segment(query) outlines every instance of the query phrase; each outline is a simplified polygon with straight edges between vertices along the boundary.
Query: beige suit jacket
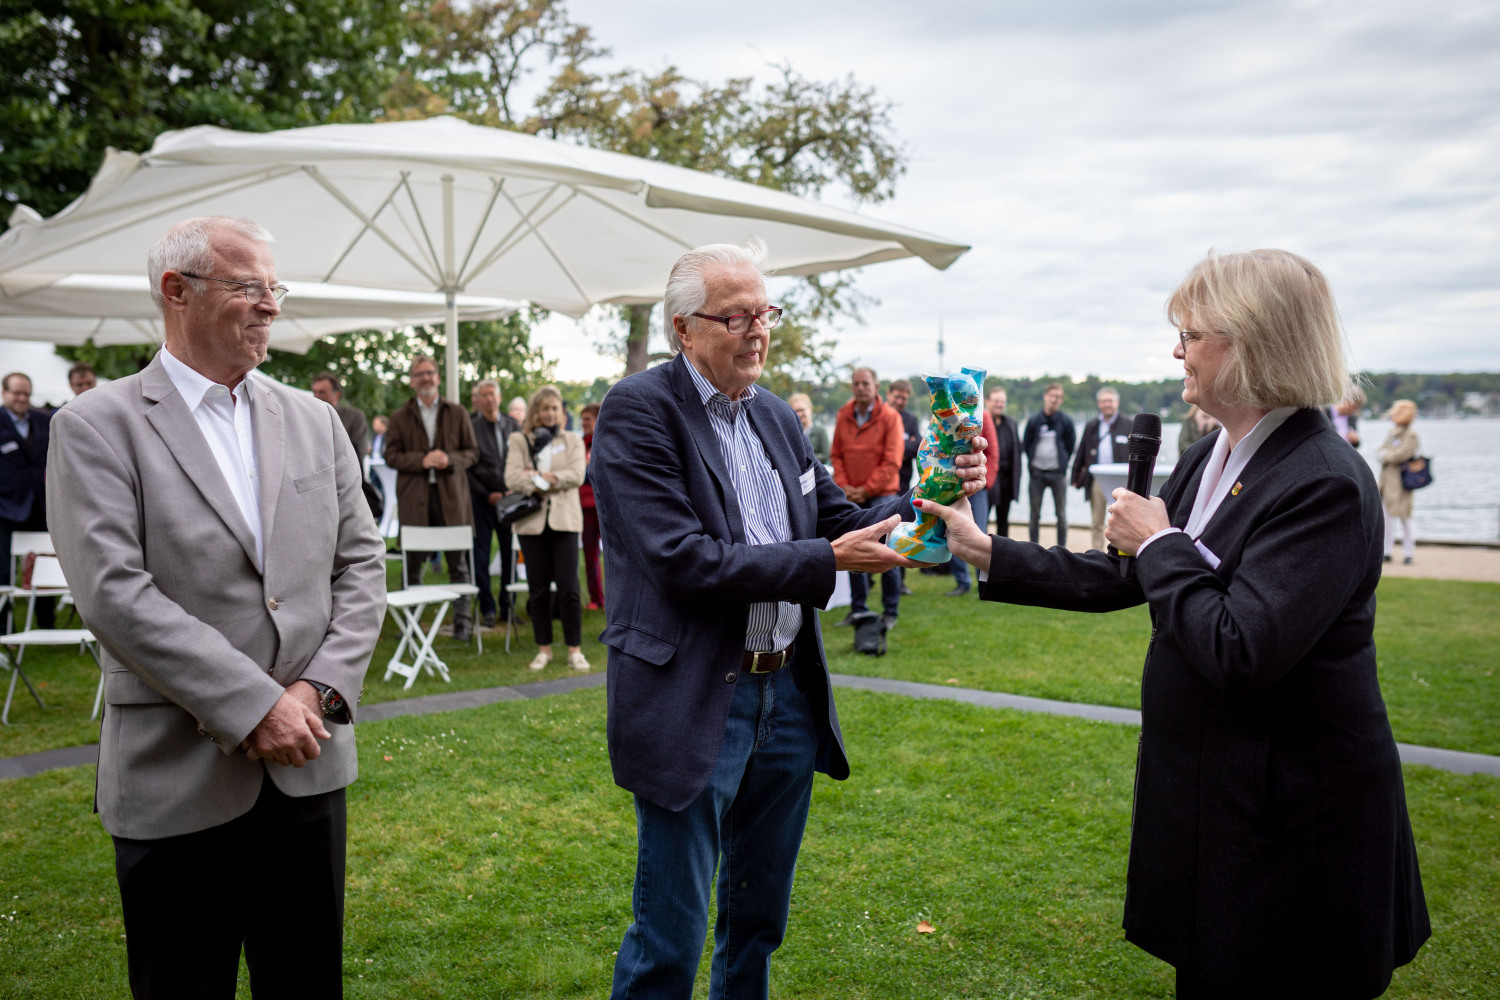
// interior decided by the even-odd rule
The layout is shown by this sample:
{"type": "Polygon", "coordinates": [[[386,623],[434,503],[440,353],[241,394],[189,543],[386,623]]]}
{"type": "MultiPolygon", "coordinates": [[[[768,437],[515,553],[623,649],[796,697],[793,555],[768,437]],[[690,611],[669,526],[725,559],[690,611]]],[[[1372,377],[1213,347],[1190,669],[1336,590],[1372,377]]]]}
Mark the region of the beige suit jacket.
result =
{"type": "Polygon", "coordinates": [[[507,489],[541,496],[543,503],[541,509],[515,522],[511,529],[518,535],[539,535],[548,527],[560,532],[581,532],[583,527],[582,510],[578,487],[583,483],[586,471],[585,450],[581,438],[572,431],[561,430],[555,442],[563,444],[563,452],[554,454],[551,471],[557,476],[557,485],[552,489],[540,492],[531,478],[534,465],[530,455],[530,442],[522,432],[512,433],[508,441],[505,480],[507,489]]]}
{"type": "Polygon", "coordinates": [[[256,564],[254,538],[197,423],[157,357],[145,370],[80,396],[54,418],[48,469],[48,515],[54,542],[82,618],[99,639],[106,679],[96,806],[109,833],[131,839],[156,839],[218,826],[251,809],[266,773],[287,795],[304,796],[342,788],[357,776],[353,726],[331,724],[320,756],[302,769],[248,759],[238,747],[291,683],[304,677],[334,687],[354,709],[384,615],[384,548],[361,490],[360,464],[334,409],[312,398],[256,378],[252,404],[264,545],[264,572],[256,564]]]}

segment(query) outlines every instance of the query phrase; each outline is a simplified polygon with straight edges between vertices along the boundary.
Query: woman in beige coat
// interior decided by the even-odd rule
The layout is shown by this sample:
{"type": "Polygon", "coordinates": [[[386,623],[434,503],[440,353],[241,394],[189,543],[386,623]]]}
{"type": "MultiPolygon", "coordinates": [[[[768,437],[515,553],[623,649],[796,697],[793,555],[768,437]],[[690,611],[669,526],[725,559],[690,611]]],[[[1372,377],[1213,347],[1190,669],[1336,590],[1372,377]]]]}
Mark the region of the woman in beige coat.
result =
{"type": "Polygon", "coordinates": [[[1410,427],[1418,412],[1414,401],[1402,399],[1394,402],[1389,413],[1393,426],[1379,452],[1382,465],[1380,480],[1380,492],[1385,512],[1385,562],[1391,561],[1395,537],[1395,521],[1400,520],[1405,565],[1414,562],[1414,539],[1410,521],[1413,491],[1403,487],[1401,465],[1420,454],[1420,441],[1410,427]]]}
{"type": "Polygon", "coordinates": [[[521,431],[510,435],[505,472],[506,488],[542,498],[542,508],[512,525],[525,559],[529,592],[528,606],[539,651],[529,665],[531,670],[543,670],[551,660],[553,635],[551,587],[555,582],[569,664],[574,670],[589,671],[590,665],[581,652],[581,610],[578,580],[579,534],[584,526],[578,489],[585,476],[585,451],[580,437],[562,427],[563,407],[559,391],[551,385],[538,389],[530,401],[521,431]]]}

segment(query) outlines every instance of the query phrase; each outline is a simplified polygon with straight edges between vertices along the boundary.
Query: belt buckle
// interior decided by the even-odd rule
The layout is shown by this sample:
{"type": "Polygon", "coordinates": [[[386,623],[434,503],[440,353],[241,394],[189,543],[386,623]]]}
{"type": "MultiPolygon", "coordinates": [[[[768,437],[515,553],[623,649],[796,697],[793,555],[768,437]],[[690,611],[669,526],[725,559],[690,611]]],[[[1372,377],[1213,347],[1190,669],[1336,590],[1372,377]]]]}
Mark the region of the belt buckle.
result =
{"type": "Polygon", "coordinates": [[[750,670],[750,674],[768,674],[780,669],[785,660],[785,651],[776,652],[756,651],[752,653],[752,660],[750,670]],[[759,666],[763,656],[768,660],[777,659],[776,665],[763,669],[759,666]]]}

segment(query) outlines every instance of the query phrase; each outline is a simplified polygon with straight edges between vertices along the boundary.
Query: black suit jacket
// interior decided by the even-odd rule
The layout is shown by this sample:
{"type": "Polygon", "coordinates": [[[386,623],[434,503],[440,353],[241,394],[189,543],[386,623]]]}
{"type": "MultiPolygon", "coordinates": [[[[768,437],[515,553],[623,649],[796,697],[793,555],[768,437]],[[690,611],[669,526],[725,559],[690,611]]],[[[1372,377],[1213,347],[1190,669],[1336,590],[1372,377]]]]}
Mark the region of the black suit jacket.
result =
{"type": "Polygon", "coordinates": [[[1002,496],[1013,500],[1018,496],[1022,470],[1022,450],[1017,422],[1009,416],[1003,414],[995,424],[999,447],[999,454],[996,479],[991,489],[991,504],[1000,505],[1002,496]]]}
{"type": "MultiPolygon", "coordinates": [[[[1250,986],[1288,976],[1373,998],[1385,990],[1393,967],[1409,961],[1430,933],[1397,754],[1377,680],[1373,625],[1383,543],[1383,518],[1373,474],[1316,409],[1296,412],[1263,443],[1201,537],[1221,562],[1215,571],[1184,533],[1165,535],[1138,556],[1134,580],[1121,580],[1117,558],[995,539],[983,598],[1085,611],[1108,611],[1148,601],[1154,626],[1142,684],[1142,719],[1124,920],[1126,937],[1150,953],[1216,983],[1250,986]]],[[[1216,435],[1209,435],[1182,456],[1162,492],[1173,526],[1186,525],[1216,435]]]]}
{"type": "Polygon", "coordinates": [[[478,453],[478,460],[467,471],[471,496],[476,507],[488,505],[490,494],[505,492],[504,473],[510,435],[520,431],[520,424],[504,412],[497,413],[497,421],[493,424],[477,411],[470,415],[478,453]],[[498,425],[503,435],[502,442],[496,443],[495,429],[498,425]]]}
{"type": "Polygon", "coordinates": [[[1069,464],[1076,445],[1076,434],[1074,424],[1066,413],[1060,410],[1050,418],[1042,411],[1033,412],[1023,432],[1023,449],[1029,462],[1034,462],[1036,448],[1039,441],[1040,431],[1043,426],[1050,423],[1056,432],[1059,457],[1059,471],[1066,472],[1069,468],[1069,464]]]}
{"type": "Polygon", "coordinates": [[[898,411],[902,421],[904,442],[902,462],[898,482],[898,492],[904,493],[910,488],[914,467],[914,461],[918,454],[922,441],[922,433],[919,426],[919,419],[915,414],[902,409],[898,411]]]}
{"type": "MultiPolygon", "coordinates": [[[[1086,493],[1090,490],[1094,478],[1089,471],[1089,466],[1098,462],[1100,447],[1099,438],[1100,418],[1096,416],[1087,422],[1079,442],[1073,465],[1070,483],[1074,486],[1082,489],[1086,493]]],[[[1129,422],[1118,412],[1110,427],[1111,436],[1118,436],[1122,433],[1129,434],[1129,422]]],[[[1112,461],[1124,462],[1129,455],[1121,453],[1121,447],[1117,442],[1112,452],[1112,461]]]]}
{"type": "Polygon", "coordinates": [[[50,435],[50,414],[32,407],[28,412],[30,432],[24,440],[17,432],[9,412],[0,412],[0,519],[17,522],[25,521],[35,511],[45,511],[45,472],[50,435]]]}
{"type": "Polygon", "coordinates": [[[604,399],[589,461],[610,584],[606,628],[599,638],[608,648],[608,747],[616,783],[667,809],[681,810],[703,790],[717,760],[734,687],[739,678],[750,603],[777,600],[801,604],[803,621],[795,641],[794,668],[819,720],[818,770],[842,780],[849,773],[823,649],[817,611],[833,593],[836,573],[831,539],[899,512],[914,516],[908,496],[892,495],[867,510],[849,502],[816,458],[793,410],[764,388],[744,410],[780,478],[786,495],[792,541],[765,545],[748,545],[739,506],[714,432],[684,357],[619,381],[604,399]]]}

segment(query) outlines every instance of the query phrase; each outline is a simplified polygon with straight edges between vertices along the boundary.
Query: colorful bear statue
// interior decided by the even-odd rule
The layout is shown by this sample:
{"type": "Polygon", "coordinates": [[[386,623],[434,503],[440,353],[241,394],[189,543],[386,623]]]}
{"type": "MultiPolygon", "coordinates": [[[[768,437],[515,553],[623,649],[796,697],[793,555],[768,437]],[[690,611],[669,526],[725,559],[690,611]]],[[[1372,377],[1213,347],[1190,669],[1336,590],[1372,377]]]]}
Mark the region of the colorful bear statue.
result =
{"type": "MultiPolygon", "coordinates": [[[[931,417],[919,452],[920,478],[913,492],[914,497],[948,505],[962,494],[962,486],[955,470],[954,457],[971,452],[971,441],[982,429],[981,392],[986,372],[965,367],[960,373],[924,376],[932,397],[931,417]]],[[[889,544],[897,553],[919,562],[938,564],[947,562],[950,557],[944,524],[937,516],[918,512],[915,522],[901,522],[890,535],[889,544]]]]}

